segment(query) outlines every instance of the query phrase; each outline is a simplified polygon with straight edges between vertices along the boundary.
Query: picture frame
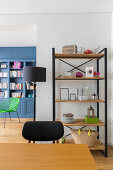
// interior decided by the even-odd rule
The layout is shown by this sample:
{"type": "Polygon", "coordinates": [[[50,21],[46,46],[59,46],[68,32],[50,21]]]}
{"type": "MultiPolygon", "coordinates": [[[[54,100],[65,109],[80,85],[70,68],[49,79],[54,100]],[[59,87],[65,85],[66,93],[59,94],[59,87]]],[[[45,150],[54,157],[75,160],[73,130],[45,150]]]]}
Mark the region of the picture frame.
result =
{"type": "Polygon", "coordinates": [[[86,67],[86,77],[94,77],[94,67],[86,67]]]}
{"type": "Polygon", "coordinates": [[[69,88],[60,88],[60,100],[69,100],[69,88]]]}
{"type": "Polygon", "coordinates": [[[70,95],[70,99],[71,101],[75,101],[76,99],[76,94],[72,93],[70,95]]]}
{"type": "Polygon", "coordinates": [[[21,62],[14,62],[14,69],[20,69],[21,67],[21,62]]]}

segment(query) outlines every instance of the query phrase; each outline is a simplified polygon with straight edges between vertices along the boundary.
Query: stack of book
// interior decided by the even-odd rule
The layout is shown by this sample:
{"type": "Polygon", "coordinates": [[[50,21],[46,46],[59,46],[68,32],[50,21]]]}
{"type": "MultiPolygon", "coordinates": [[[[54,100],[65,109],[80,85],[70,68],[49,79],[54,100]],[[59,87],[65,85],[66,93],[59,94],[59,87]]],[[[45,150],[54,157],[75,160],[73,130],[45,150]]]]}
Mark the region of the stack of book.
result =
{"type": "Polygon", "coordinates": [[[23,97],[23,93],[21,93],[13,92],[12,94],[11,92],[11,97],[14,98],[19,98],[23,97]]]}
{"type": "Polygon", "coordinates": [[[4,89],[8,87],[8,83],[6,82],[2,83],[0,83],[0,88],[4,88],[4,89]]]}
{"type": "Polygon", "coordinates": [[[8,75],[8,73],[6,72],[0,72],[0,77],[7,77],[8,75]]]}
{"type": "Polygon", "coordinates": [[[0,68],[7,68],[7,64],[2,64],[1,63],[0,68]]]}
{"type": "Polygon", "coordinates": [[[10,83],[10,89],[14,90],[15,89],[23,89],[23,84],[21,83],[10,83]]]}
{"type": "Polygon", "coordinates": [[[10,71],[10,77],[23,77],[23,71],[10,71]]]}
{"type": "Polygon", "coordinates": [[[7,93],[8,95],[7,91],[2,92],[4,91],[0,91],[0,97],[7,98],[7,93]]]}

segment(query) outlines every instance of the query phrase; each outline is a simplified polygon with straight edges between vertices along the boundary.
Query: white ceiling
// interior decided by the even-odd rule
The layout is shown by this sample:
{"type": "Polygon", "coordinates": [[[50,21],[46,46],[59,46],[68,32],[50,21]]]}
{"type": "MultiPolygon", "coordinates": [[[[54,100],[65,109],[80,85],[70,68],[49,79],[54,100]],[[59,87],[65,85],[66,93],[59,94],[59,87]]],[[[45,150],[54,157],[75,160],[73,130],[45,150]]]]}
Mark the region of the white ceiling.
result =
{"type": "Polygon", "coordinates": [[[113,8],[113,0],[4,0],[0,0],[0,14],[13,14],[37,13],[76,13],[93,12],[112,12],[113,8]]]}

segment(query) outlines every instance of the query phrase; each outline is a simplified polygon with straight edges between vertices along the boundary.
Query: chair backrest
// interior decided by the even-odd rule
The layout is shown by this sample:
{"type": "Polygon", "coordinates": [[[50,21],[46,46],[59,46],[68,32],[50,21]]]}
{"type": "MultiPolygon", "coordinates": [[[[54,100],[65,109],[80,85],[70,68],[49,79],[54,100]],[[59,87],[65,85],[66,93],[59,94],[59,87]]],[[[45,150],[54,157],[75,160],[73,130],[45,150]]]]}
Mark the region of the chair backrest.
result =
{"type": "Polygon", "coordinates": [[[16,111],[19,105],[20,101],[20,99],[18,98],[12,98],[5,100],[2,104],[1,102],[0,109],[1,110],[5,110],[11,112],[12,112],[16,111]]]}
{"type": "Polygon", "coordinates": [[[27,140],[32,141],[49,141],[61,139],[64,134],[64,129],[63,124],[59,121],[33,121],[35,122],[31,121],[29,121],[24,124],[22,132],[22,136],[27,140]]]}
{"type": "Polygon", "coordinates": [[[9,104],[9,111],[11,112],[16,111],[19,105],[20,101],[20,99],[18,98],[10,98],[9,101],[10,101],[9,104]]]}

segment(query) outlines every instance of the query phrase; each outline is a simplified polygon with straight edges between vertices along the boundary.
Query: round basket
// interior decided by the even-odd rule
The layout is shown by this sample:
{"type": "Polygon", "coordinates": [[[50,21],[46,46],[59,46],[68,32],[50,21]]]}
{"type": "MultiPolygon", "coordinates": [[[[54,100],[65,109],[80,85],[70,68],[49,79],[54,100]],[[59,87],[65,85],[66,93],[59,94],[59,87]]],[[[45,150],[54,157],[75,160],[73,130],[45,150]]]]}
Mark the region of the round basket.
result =
{"type": "Polygon", "coordinates": [[[76,130],[72,130],[70,131],[76,145],[77,144],[86,144],[89,146],[87,147],[92,147],[95,143],[98,135],[98,131],[90,130],[91,131],[87,130],[82,130],[78,129],[80,130],[74,129],[76,130]]]}

